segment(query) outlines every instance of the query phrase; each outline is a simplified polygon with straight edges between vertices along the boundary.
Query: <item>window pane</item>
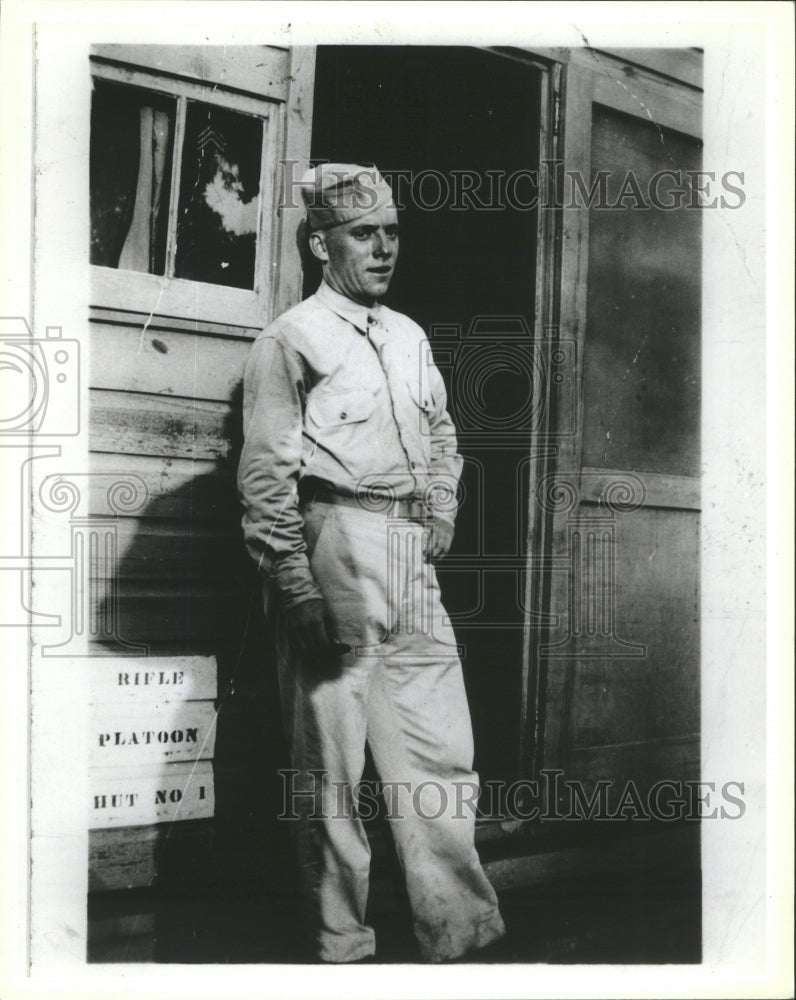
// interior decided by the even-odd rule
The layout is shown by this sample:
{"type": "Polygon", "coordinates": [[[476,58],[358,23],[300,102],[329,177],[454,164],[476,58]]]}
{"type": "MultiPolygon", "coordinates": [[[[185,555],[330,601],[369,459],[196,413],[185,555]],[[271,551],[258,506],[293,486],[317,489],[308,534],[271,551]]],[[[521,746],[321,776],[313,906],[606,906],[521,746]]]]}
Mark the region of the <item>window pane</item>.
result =
{"type": "MultiPolygon", "coordinates": [[[[701,211],[690,208],[688,195],[677,209],[640,208],[629,198],[623,208],[592,207],[590,215],[587,327],[584,351],[584,404],[583,465],[693,476],[700,474],[700,315],[701,211]]],[[[595,106],[593,125],[592,169],[609,171],[608,203],[615,203],[629,171],[646,197],[657,172],[699,170],[701,159],[701,144],[693,138],[595,106]]],[[[662,203],[676,202],[676,181],[664,177],[658,193],[662,203]]]]}
{"type": "Polygon", "coordinates": [[[256,117],[228,111],[203,103],[188,101],[182,156],[175,277],[241,288],[253,289],[259,204],[263,122],[256,117]]]}
{"type": "Polygon", "coordinates": [[[90,160],[91,264],[164,275],[176,104],[175,100],[140,88],[97,80],[92,94],[90,160]]]}

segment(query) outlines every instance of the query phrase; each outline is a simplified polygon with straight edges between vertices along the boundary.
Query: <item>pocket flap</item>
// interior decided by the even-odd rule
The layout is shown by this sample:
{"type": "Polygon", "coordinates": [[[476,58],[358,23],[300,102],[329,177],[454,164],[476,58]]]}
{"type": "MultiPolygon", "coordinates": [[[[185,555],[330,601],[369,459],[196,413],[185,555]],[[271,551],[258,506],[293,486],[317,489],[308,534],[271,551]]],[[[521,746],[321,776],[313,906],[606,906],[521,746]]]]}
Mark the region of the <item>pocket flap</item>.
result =
{"type": "Polygon", "coordinates": [[[338,392],[324,392],[312,394],[308,401],[307,412],[313,423],[320,427],[330,427],[365,421],[372,413],[376,404],[373,394],[368,388],[338,392]]]}

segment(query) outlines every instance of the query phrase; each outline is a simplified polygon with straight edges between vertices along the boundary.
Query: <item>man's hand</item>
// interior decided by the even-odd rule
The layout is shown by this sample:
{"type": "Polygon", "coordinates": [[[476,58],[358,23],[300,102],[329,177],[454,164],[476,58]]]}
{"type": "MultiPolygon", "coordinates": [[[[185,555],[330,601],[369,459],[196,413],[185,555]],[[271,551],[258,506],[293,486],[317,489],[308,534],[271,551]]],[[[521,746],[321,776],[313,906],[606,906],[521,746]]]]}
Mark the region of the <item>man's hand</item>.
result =
{"type": "Polygon", "coordinates": [[[318,663],[323,662],[350,651],[350,647],[329,637],[325,602],[321,599],[311,599],[294,606],[285,612],[285,625],[290,643],[304,661],[318,663]]]}
{"type": "Polygon", "coordinates": [[[445,556],[449,550],[452,543],[454,532],[454,525],[446,519],[434,515],[433,520],[427,535],[426,546],[424,555],[426,562],[433,562],[445,556]]]}

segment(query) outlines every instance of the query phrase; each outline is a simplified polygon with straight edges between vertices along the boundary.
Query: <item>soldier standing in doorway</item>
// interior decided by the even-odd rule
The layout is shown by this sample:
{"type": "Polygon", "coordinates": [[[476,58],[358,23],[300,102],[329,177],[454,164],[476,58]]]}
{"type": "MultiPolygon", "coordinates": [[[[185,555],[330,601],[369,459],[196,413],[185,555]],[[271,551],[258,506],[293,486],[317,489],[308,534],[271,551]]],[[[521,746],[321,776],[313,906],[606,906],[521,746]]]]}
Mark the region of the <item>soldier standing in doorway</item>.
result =
{"type": "Polygon", "coordinates": [[[398,255],[398,217],[390,188],[376,170],[355,165],[329,164],[309,170],[302,180],[311,251],[322,264],[323,280],[316,293],[275,320],[255,341],[246,367],[244,386],[244,444],[238,476],[246,544],[264,576],[268,615],[275,621],[283,714],[292,756],[302,888],[309,906],[313,952],[323,962],[352,962],[375,954],[375,933],[365,922],[370,856],[366,833],[355,809],[340,810],[339,788],[355,790],[362,777],[367,742],[384,786],[407,793],[390,807],[391,828],[405,876],[420,953],[428,961],[450,960],[495,942],[505,933],[495,894],[483,871],[474,844],[474,799],[477,792],[471,723],[455,639],[443,608],[434,563],[447,553],[453,538],[456,488],[462,466],[442,378],[431,360],[429,344],[417,323],[380,303],[390,284],[398,255]]]}

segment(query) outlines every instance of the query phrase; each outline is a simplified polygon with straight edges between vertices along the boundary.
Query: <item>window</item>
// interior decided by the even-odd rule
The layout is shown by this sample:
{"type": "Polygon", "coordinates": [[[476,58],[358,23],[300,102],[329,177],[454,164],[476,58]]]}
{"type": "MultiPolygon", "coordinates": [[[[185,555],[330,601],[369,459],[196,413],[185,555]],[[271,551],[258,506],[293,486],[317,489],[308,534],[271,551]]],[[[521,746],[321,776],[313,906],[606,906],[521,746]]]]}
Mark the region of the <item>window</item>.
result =
{"type": "Polygon", "coordinates": [[[262,315],[262,299],[267,296],[271,247],[265,235],[274,212],[275,123],[273,104],[267,100],[137,67],[133,68],[94,58],[92,65],[90,180],[90,261],[93,267],[92,301],[94,305],[240,325],[257,325],[262,315]]]}

